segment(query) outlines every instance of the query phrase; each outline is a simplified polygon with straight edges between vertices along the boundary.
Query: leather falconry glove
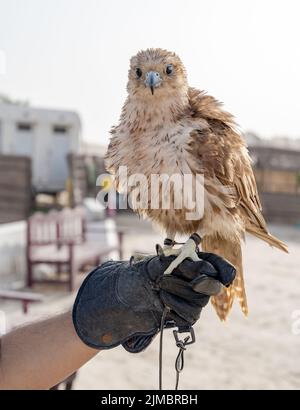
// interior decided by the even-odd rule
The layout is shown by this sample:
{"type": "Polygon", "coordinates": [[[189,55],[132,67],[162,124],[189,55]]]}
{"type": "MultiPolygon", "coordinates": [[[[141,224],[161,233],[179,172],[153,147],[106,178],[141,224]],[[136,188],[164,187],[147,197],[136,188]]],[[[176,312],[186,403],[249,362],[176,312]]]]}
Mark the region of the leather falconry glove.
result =
{"type": "Polygon", "coordinates": [[[162,317],[167,307],[167,312],[164,327],[177,327],[182,331],[189,328],[199,319],[202,308],[208,303],[210,296],[218,294],[222,285],[229,286],[235,278],[235,268],[221,257],[210,253],[199,252],[200,261],[185,260],[169,275],[163,275],[166,268],[176,257],[152,256],[134,264],[127,262],[109,261],[94,269],[86,278],[80,288],[73,307],[73,321],[77,334],[85,344],[96,349],[110,349],[122,344],[127,351],[134,353],[144,350],[151,342],[160,329],[162,317]]]}

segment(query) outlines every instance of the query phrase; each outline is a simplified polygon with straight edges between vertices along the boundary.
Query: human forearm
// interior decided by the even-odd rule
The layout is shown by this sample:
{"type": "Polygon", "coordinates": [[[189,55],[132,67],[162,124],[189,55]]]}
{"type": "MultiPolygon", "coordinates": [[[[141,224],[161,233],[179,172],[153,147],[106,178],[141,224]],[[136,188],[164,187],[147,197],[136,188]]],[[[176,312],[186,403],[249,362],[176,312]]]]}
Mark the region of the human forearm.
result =
{"type": "Polygon", "coordinates": [[[0,389],[48,389],[63,380],[79,368],[99,352],[98,350],[92,349],[85,345],[78,337],[73,326],[71,312],[67,312],[56,316],[52,318],[31,324],[17,329],[2,337],[1,343],[0,370],[0,389]]]}

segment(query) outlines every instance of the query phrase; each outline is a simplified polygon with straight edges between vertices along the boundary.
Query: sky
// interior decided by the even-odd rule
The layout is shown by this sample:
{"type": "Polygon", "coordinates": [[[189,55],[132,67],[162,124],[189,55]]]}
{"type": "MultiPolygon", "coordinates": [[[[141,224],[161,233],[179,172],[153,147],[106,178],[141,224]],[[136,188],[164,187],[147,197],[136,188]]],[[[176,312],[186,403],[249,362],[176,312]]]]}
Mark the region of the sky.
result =
{"type": "Polygon", "coordinates": [[[225,108],[234,114],[242,130],[251,130],[263,137],[281,136],[300,137],[299,103],[300,83],[300,2],[296,0],[147,0],[0,0],[0,69],[0,93],[9,94],[12,98],[28,100],[31,105],[75,110],[80,114],[83,125],[83,138],[91,142],[107,144],[111,126],[117,123],[126,94],[126,88],[129,60],[138,50],[150,47],[159,47],[174,51],[179,55],[187,68],[189,84],[206,91],[225,103],[225,108]],[[5,73],[3,68],[5,59],[5,73]]]}

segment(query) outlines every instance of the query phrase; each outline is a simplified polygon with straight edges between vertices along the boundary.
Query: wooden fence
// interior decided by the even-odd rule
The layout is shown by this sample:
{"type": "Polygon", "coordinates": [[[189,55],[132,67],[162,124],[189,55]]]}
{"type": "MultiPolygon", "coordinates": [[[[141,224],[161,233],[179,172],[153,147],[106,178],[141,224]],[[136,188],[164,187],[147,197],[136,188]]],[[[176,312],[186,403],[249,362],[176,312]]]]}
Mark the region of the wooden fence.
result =
{"type": "Polygon", "coordinates": [[[71,205],[74,206],[81,205],[84,198],[88,196],[95,198],[100,188],[96,186],[96,181],[98,176],[106,172],[104,165],[104,158],[99,156],[83,155],[79,155],[71,154],[68,156],[69,170],[69,175],[71,182],[71,205]]]}
{"type": "Polygon", "coordinates": [[[291,224],[300,224],[300,195],[284,193],[260,192],[260,197],[262,204],[263,209],[263,213],[265,217],[268,221],[284,223],[291,224]]]}
{"type": "Polygon", "coordinates": [[[29,215],[32,203],[31,178],[31,162],[30,158],[18,156],[4,155],[0,155],[0,223],[6,223],[26,219],[29,215]]]}
{"type": "MultiPolygon", "coordinates": [[[[298,176],[300,172],[300,152],[296,152],[272,148],[260,147],[250,147],[250,153],[254,160],[254,171],[261,200],[263,207],[263,214],[268,221],[297,224],[300,223],[300,186],[298,176]]],[[[73,199],[71,202],[73,206],[80,205],[86,196],[96,197],[99,187],[96,187],[96,180],[98,175],[105,173],[104,162],[103,157],[87,155],[69,155],[69,169],[72,188],[71,190],[73,199]]]]}

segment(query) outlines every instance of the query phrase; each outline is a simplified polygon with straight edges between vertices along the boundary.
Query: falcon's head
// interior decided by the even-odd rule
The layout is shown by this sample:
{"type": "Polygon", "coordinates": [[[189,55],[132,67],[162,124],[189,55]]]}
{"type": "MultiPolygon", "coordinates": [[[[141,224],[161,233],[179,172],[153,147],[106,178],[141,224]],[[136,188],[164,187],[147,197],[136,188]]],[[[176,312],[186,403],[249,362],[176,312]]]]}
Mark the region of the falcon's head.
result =
{"type": "Polygon", "coordinates": [[[187,93],[187,79],[185,69],[180,59],[175,53],[160,49],[150,49],[140,51],[137,55],[131,58],[129,73],[129,79],[127,88],[130,95],[138,98],[147,99],[160,98],[173,98],[183,93],[187,93]]]}

